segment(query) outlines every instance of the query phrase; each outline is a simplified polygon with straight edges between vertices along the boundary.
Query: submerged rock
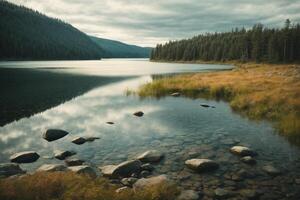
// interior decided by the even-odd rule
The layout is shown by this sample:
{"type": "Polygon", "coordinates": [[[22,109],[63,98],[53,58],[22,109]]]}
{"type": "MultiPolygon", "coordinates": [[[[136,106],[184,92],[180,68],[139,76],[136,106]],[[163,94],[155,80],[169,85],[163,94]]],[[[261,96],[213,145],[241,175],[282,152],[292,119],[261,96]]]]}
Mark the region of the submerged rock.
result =
{"type": "Polygon", "coordinates": [[[199,200],[200,197],[198,192],[193,190],[183,190],[184,191],[181,191],[180,195],[175,199],[177,200],[199,200]]]}
{"type": "Polygon", "coordinates": [[[82,165],[85,161],[77,158],[71,158],[73,159],[69,159],[65,160],[65,162],[67,166],[78,166],[82,165]]]}
{"type": "Polygon", "coordinates": [[[72,151],[56,151],[55,155],[53,156],[56,158],[60,160],[63,160],[67,158],[68,157],[72,156],[76,154],[76,152],[72,151]]]}
{"type": "Polygon", "coordinates": [[[281,173],[280,170],[271,165],[267,165],[262,167],[263,171],[272,176],[275,176],[280,174],[281,173]]]}
{"type": "Polygon", "coordinates": [[[78,174],[86,174],[93,178],[97,177],[97,174],[95,170],[91,167],[87,165],[83,165],[79,166],[76,166],[68,167],[68,169],[78,174]]]}
{"type": "Polygon", "coordinates": [[[72,142],[73,143],[79,145],[84,144],[86,141],[86,139],[82,137],[77,137],[73,139],[72,142]]]}
{"type": "Polygon", "coordinates": [[[176,93],[172,93],[171,96],[175,97],[179,97],[181,94],[178,92],[174,92],[176,93]]]}
{"type": "Polygon", "coordinates": [[[61,138],[67,135],[68,134],[69,134],[68,132],[63,130],[57,129],[49,129],[43,134],[43,138],[48,141],[50,142],[61,138]]]}
{"type": "Polygon", "coordinates": [[[233,192],[226,189],[220,188],[216,188],[214,192],[216,197],[219,198],[225,198],[229,197],[233,195],[233,192]]]}
{"type": "Polygon", "coordinates": [[[68,168],[67,167],[61,164],[45,164],[41,166],[36,170],[39,171],[51,172],[58,171],[64,171],[68,168]]]}
{"type": "Polygon", "coordinates": [[[19,165],[18,164],[10,163],[2,163],[4,164],[0,164],[0,178],[3,177],[5,178],[10,176],[22,174],[25,174],[26,172],[25,170],[21,169],[19,165]]]}
{"type": "Polygon", "coordinates": [[[137,159],[143,162],[156,162],[160,161],[163,157],[164,155],[160,152],[156,150],[150,150],[148,151],[147,151],[138,156],[137,159]]]}
{"type": "Polygon", "coordinates": [[[99,167],[104,176],[113,177],[113,178],[124,177],[129,177],[134,173],[136,173],[140,172],[141,168],[141,162],[138,160],[133,160],[131,161],[126,161],[117,165],[106,165],[108,166],[99,167]]]}
{"type": "Polygon", "coordinates": [[[256,161],[253,157],[249,156],[245,156],[241,158],[241,161],[247,164],[253,165],[256,164],[256,161]]]}
{"type": "Polygon", "coordinates": [[[200,172],[207,171],[211,171],[216,169],[220,166],[217,163],[209,159],[189,159],[191,160],[187,160],[185,163],[186,166],[191,169],[200,172]]]}
{"type": "Polygon", "coordinates": [[[15,154],[10,157],[10,161],[12,162],[19,163],[30,163],[34,162],[40,158],[39,154],[33,151],[23,151],[25,152],[20,152],[15,154]]]}
{"type": "Polygon", "coordinates": [[[207,104],[200,104],[200,106],[207,108],[209,108],[211,106],[207,104]]]}
{"type": "Polygon", "coordinates": [[[141,117],[145,114],[141,111],[138,111],[134,113],[132,114],[138,117],[141,117]]]}
{"type": "Polygon", "coordinates": [[[257,153],[250,149],[250,148],[242,146],[234,146],[229,150],[233,153],[237,155],[244,156],[253,156],[257,155],[257,153]]]}
{"type": "Polygon", "coordinates": [[[113,122],[105,122],[108,124],[113,125],[115,123],[113,122]]]}
{"type": "Polygon", "coordinates": [[[169,181],[166,175],[160,175],[158,176],[157,176],[149,178],[142,178],[138,180],[133,184],[133,188],[136,190],[139,189],[143,189],[150,188],[156,185],[169,182],[169,181]]]}

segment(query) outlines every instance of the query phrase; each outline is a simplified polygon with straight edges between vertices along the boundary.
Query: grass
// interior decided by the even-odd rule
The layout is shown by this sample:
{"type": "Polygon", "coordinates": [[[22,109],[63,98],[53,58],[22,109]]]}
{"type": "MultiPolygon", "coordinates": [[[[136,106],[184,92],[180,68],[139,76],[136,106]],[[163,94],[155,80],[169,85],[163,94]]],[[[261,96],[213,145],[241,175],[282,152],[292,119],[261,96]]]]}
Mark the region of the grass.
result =
{"type": "Polygon", "coordinates": [[[32,175],[27,175],[23,177],[17,177],[4,179],[0,180],[0,199],[5,200],[83,200],[143,200],[174,200],[178,192],[177,188],[173,185],[164,183],[147,189],[134,192],[133,190],[128,190],[118,193],[114,191],[121,186],[110,184],[108,180],[103,178],[91,179],[90,177],[82,175],[78,175],[71,172],[53,172],[49,173],[45,172],[40,172],[32,175]]]}
{"type": "MultiPolygon", "coordinates": [[[[224,100],[230,103],[231,108],[235,111],[252,119],[260,120],[261,119],[266,119],[274,122],[275,126],[281,134],[295,144],[300,145],[300,67],[296,65],[282,65],[260,64],[249,63],[247,64],[235,64],[238,66],[231,71],[200,73],[192,74],[156,79],[154,81],[141,86],[136,92],[141,98],[152,97],[160,98],[174,92],[180,92],[184,95],[189,97],[196,98],[200,97],[209,99],[224,100]]],[[[129,94],[134,92],[126,92],[129,94]]]]}

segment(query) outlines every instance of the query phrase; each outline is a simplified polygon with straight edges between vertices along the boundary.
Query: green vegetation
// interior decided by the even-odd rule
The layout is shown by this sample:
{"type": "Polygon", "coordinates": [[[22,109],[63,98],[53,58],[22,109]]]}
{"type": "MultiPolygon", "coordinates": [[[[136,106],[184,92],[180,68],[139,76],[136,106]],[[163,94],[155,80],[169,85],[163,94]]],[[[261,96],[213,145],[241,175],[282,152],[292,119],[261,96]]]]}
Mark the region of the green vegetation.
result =
{"type": "Polygon", "coordinates": [[[85,59],[100,59],[105,52],[97,45],[85,34],[72,26],[57,19],[50,18],[36,11],[1,0],[0,5],[0,60],[59,60],[78,59],[76,60],[85,59]]]}
{"type": "Polygon", "coordinates": [[[296,24],[292,25],[288,19],[285,23],[285,27],[281,29],[276,29],[264,28],[264,26],[260,24],[255,25],[252,29],[248,30],[244,29],[245,28],[232,30],[232,32],[207,34],[196,36],[190,39],[175,41],[171,41],[165,44],[158,44],[151,54],[151,60],[158,61],[222,61],[230,61],[234,60],[242,62],[247,62],[251,61],[256,62],[285,63],[300,62],[300,25],[296,24]]]}
{"type": "MultiPolygon", "coordinates": [[[[295,65],[277,65],[255,64],[240,64],[236,69],[229,71],[191,74],[157,79],[152,82],[141,86],[136,93],[142,98],[149,97],[154,97],[159,98],[163,96],[168,95],[174,92],[179,92],[189,97],[196,98],[200,97],[204,98],[222,100],[228,101],[233,110],[238,112],[252,119],[266,119],[274,122],[280,133],[295,144],[300,145],[300,67],[295,65]]],[[[127,94],[133,93],[127,90],[127,94]]]]}
{"type": "Polygon", "coordinates": [[[151,48],[135,46],[136,45],[131,45],[127,44],[117,41],[90,36],[91,39],[103,49],[104,49],[105,53],[102,57],[109,58],[149,58],[151,50],[151,48]]]}
{"type": "Polygon", "coordinates": [[[31,175],[27,175],[23,177],[19,177],[4,179],[0,180],[0,199],[11,200],[83,200],[81,199],[88,200],[174,200],[178,193],[178,189],[174,185],[170,185],[165,183],[142,190],[135,191],[133,190],[126,190],[119,193],[114,192],[116,189],[122,187],[121,185],[110,184],[108,180],[103,178],[91,179],[90,177],[82,175],[77,175],[70,172],[53,172],[51,173],[42,172],[31,175]]]}

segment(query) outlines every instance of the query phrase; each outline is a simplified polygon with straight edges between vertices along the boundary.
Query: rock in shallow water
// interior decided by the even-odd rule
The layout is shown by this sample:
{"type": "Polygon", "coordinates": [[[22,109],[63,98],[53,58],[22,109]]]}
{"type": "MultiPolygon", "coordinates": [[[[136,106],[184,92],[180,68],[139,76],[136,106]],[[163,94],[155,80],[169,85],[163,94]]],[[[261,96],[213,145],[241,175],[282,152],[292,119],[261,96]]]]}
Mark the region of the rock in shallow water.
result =
{"type": "Polygon", "coordinates": [[[68,134],[69,134],[68,132],[63,130],[57,129],[49,129],[43,134],[43,138],[48,141],[50,142],[61,138],[67,135],[68,134]]]}
{"type": "Polygon", "coordinates": [[[183,190],[184,191],[181,191],[180,195],[175,199],[177,200],[199,200],[200,197],[198,192],[193,190],[183,190]]]}
{"type": "Polygon", "coordinates": [[[72,156],[76,154],[76,152],[72,151],[56,151],[54,157],[60,160],[63,160],[67,158],[68,157],[72,156]]]}
{"type": "Polygon", "coordinates": [[[207,159],[190,159],[185,162],[185,165],[189,168],[198,172],[211,171],[216,169],[220,166],[217,163],[211,160],[207,159]]]}
{"type": "Polygon", "coordinates": [[[34,162],[40,158],[39,154],[33,151],[23,151],[25,152],[20,152],[15,154],[10,157],[10,161],[12,162],[19,163],[30,163],[34,162]]]}
{"type": "Polygon", "coordinates": [[[160,161],[163,157],[164,156],[163,153],[160,152],[156,150],[151,150],[147,151],[138,156],[137,159],[143,162],[156,162],[160,161]]]}
{"type": "Polygon", "coordinates": [[[160,175],[158,176],[157,176],[149,178],[142,178],[138,180],[133,184],[133,188],[136,190],[139,189],[143,189],[150,188],[156,185],[169,182],[169,181],[166,175],[160,175]]]}
{"type": "Polygon", "coordinates": [[[82,137],[78,137],[74,138],[71,142],[78,145],[84,144],[86,141],[86,139],[82,137]]]}
{"type": "Polygon", "coordinates": [[[133,160],[131,161],[126,161],[117,165],[109,165],[101,167],[99,167],[104,176],[112,177],[114,178],[123,177],[127,177],[131,176],[131,174],[135,173],[140,172],[142,163],[138,160],[133,160]]]}
{"type": "Polygon", "coordinates": [[[0,164],[0,178],[3,177],[5,177],[3,178],[11,176],[15,175],[24,174],[27,172],[24,170],[22,170],[18,164],[10,163],[2,163],[4,164],[0,164]]]}
{"type": "Polygon", "coordinates": [[[138,117],[141,117],[145,114],[141,111],[138,111],[134,113],[132,114],[138,117]]]}
{"type": "Polygon", "coordinates": [[[77,158],[71,158],[73,159],[69,159],[65,160],[65,162],[67,166],[78,166],[82,165],[85,161],[77,158]]]}
{"type": "Polygon", "coordinates": [[[64,171],[68,168],[67,167],[61,164],[45,164],[41,166],[36,170],[39,171],[51,172],[60,171],[64,171]]]}
{"type": "Polygon", "coordinates": [[[178,92],[174,92],[176,93],[172,93],[171,96],[175,97],[179,97],[181,94],[178,92]]]}
{"type": "Polygon", "coordinates": [[[279,170],[273,166],[271,165],[267,165],[262,167],[263,171],[272,176],[275,176],[280,174],[281,173],[280,170],[279,170]]]}
{"type": "Polygon", "coordinates": [[[84,174],[88,175],[93,178],[97,177],[97,174],[95,170],[91,167],[87,165],[82,165],[80,166],[76,166],[68,167],[68,169],[78,174],[84,174]]]}
{"type": "Polygon", "coordinates": [[[256,161],[253,157],[249,156],[245,156],[241,158],[241,161],[247,164],[253,165],[256,164],[256,161]]]}
{"type": "Polygon", "coordinates": [[[250,148],[242,146],[234,146],[229,150],[234,154],[242,156],[253,156],[257,155],[257,153],[250,149],[250,148]]]}

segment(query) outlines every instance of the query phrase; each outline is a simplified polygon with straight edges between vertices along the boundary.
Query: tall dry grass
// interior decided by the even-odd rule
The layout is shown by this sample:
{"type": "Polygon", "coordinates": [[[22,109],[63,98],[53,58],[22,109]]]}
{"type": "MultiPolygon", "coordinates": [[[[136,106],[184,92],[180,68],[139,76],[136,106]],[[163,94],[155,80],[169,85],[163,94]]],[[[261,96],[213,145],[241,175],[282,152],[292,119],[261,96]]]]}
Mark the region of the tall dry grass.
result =
{"type": "Polygon", "coordinates": [[[252,119],[265,119],[273,121],[280,133],[286,136],[292,142],[300,145],[300,66],[294,65],[281,65],[259,64],[239,64],[233,71],[228,71],[191,74],[157,79],[150,83],[141,86],[137,92],[141,98],[150,97],[160,98],[173,92],[180,92],[185,95],[194,98],[202,97],[203,98],[221,99],[229,102],[232,109],[252,119]]]}

